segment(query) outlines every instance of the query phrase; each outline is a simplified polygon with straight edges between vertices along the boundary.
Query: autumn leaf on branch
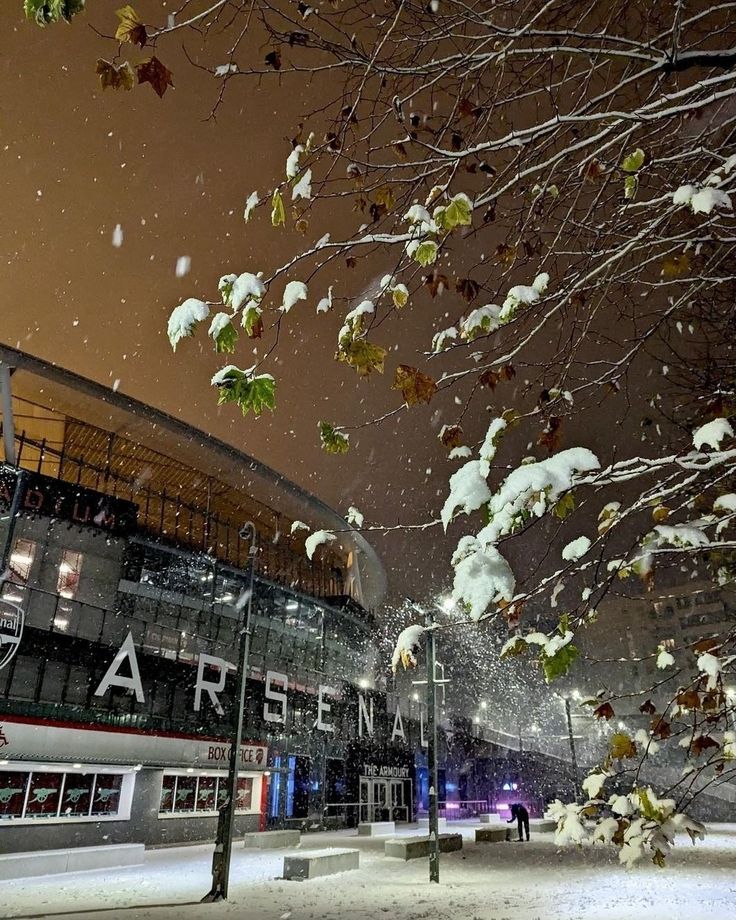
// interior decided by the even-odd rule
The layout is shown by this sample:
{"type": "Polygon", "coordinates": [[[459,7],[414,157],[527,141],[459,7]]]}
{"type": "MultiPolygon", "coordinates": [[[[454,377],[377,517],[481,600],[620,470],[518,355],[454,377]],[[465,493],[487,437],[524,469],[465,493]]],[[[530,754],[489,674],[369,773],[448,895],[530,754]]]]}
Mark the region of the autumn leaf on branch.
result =
{"type": "Polygon", "coordinates": [[[265,63],[274,70],[280,70],[282,65],[281,53],[278,49],[274,49],[266,54],[265,59],[265,63]]]}
{"type": "Polygon", "coordinates": [[[629,735],[622,732],[614,734],[610,740],[610,754],[613,759],[623,759],[632,758],[637,755],[637,749],[636,745],[629,735]]]}
{"type": "Polygon", "coordinates": [[[346,363],[355,368],[361,378],[370,375],[374,370],[382,374],[384,370],[384,365],[386,350],[380,346],[374,344],[363,338],[355,338],[341,344],[336,356],[339,361],[346,363]]]}
{"type": "Polygon", "coordinates": [[[349,435],[337,430],[333,425],[327,422],[321,421],[318,424],[320,435],[320,439],[322,447],[327,453],[334,454],[344,454],[348,452],[349,448],[349,435]]]}
{"type": "Polygon", "coordinates": [[[463,430],[461,426],[457,425],[445,425],[441,430],[439,437],[442,444],[449,450],[453,449],[462,445],[463,439],[463,430]]]}
{"type": "Polygon", "coordinates": [[[128,91],[133,89],[135,82],[134,73],[128,61],[126,61],[119,65],[114,64],[101,58],[96,61],[96,72],[100,79],[100,83],[103,90],[109,87],[117,90],[120,89],[128,91]]]}
{"type": "Polygon", "coordinates": [[[137,78],[139,84],[146,83],[150,83],[156,93],[162,98],[168,86],[173,86],[173,75],[157,57],[153,57],[136,65],[137,78]]]}
{"type": "Polygon", "coordinates": [[[428,404],[437,390],[436,382],[430,377],[424,374],[416,368],[402,364],[397,367],[392,389],[401,390],[404,399],[408,406],[413,406],[423,402],[428,404]]]}
{"type": "Polygon", "coordinates": [[[593,710],[593,716],[597,719],[604,719],[608,721],[615,715],[614,709],[609,702],[604,702],[593,710]]]}
{"type": "Polygon", "coordinates": [[[132,6],[127,5],[115,12],[120,21],[115,34],[116,40],[138,45],[143,48],[147,41],[147,33],[146,28],[142,21],[132,6]]]}

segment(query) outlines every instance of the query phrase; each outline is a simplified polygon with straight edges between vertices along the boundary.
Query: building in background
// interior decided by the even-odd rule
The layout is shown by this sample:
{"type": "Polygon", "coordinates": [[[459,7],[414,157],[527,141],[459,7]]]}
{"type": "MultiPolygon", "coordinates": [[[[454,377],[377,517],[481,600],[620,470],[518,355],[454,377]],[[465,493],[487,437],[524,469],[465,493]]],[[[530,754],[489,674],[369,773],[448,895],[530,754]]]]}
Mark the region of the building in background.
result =
{"type": "Polygon", "coordinates": [[[248,542],[239,535],[244,522],[252,519],[259,533],[245,738],[241,754],[238,829],[245,830],[348,813],[347,802],[386,807],[408,820],[413,814],[414,760],[407,726],[387,712],[376,651],[374,612],[385,590],[385,574],[372,548],[331,509],[258,462],[146,406],[12,350],[3,348],[3,450],[0,469],[0,548],[6,559],[0,606],[0,851],[133,840],[151,844],[214,838],[217,809],[224,795],[240,622],[247,579],[248,542]],[[291,524],[298,519],[313,529],[338,530],[338,538],[306,560],[303,529],[291,535],[291,524]]]}

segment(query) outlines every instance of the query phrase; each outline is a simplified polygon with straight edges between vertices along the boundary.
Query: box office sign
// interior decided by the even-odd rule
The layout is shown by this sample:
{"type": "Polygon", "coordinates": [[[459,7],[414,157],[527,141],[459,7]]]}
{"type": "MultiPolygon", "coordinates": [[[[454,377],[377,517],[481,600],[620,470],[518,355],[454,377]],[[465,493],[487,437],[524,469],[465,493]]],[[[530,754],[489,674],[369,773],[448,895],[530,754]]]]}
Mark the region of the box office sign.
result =
{"type": "MultiPolygon", "coordinates": [[[[137,507],[134,503],[102,494],[75,484],[58,480],[36,473],[24,472],[20,481],[19,512],[29,514],[40,514],[71,522],[75,524],[97,528],[119,535],[125,535],[135,530],[137,518],[137,507]]],[[[6,509],[10,508],[19,478],[15,470],[0,467],[0,508],[6,509]]]]}
{"type": "MultiPolygon", "coordinates": [[[[58,761],[116,762],[123,764],[131,762],[131,756],[144,764],[227,769],[230,745],[210,739],[202,739],[184,736],[131,732],[99,727],[63,726],[28,720],[21,721],[19,717],[0,717],[0,745],[3,757],[17,759],[43,758],[58,761]]],[[[268,750],[266,745],[245,742],[241,746],[240,769],[260,772],[266,768],[268,750]]]]}

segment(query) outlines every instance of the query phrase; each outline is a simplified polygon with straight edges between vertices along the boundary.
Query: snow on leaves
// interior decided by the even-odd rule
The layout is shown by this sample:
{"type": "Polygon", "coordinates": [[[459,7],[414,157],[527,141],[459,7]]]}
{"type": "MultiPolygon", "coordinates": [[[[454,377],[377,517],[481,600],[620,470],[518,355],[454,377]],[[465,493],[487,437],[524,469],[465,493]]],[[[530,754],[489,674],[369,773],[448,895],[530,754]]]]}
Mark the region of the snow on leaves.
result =
{"type": "Polygon", "coordinates": [[[305,549],[308,559],[312,560],[315,552],[319,546],[327,544],[337,539],[334,533],[326,530],[317,530],[308,536],[305,542],[305,549]]]}
{"type": "Polygon", "coordinates": [[[327,422],[321,421],[318,424],[322,448],[328,453],[333,454],[344,454],[348,452],[349,448],[349,435],[336,429],[333,425],[327,422]]]}
{"type": "Polygon", "coordinates": [[[417,655],[426,630],[423,626],[416,624],[405,628],[397,638],[392,657],[391,666],[394,674],[398,669],[400,663],[405,670],[417,666],[417,655]]]}
{"type": "Polygon", "coordinates": [[[211,381],[212,385],[218,388],[219,394],[218,405],[235,402],[245,416],[251,411],[258,417],[265,409],[273,410],[275,406],[275,380],[270,374],[254,375],[252,370],[242,370],[233,365],[228,365],[219,371],[213,376],[211,381]]]}
{"type": "Polygon", "coordinates": [[[206,302],[193,298],[189,298],[172,311],[168,323],[167,334],[174,352],[180,340],[193,335],[197,323],[206,319],[209,314],[209,307],[206,302]]]}

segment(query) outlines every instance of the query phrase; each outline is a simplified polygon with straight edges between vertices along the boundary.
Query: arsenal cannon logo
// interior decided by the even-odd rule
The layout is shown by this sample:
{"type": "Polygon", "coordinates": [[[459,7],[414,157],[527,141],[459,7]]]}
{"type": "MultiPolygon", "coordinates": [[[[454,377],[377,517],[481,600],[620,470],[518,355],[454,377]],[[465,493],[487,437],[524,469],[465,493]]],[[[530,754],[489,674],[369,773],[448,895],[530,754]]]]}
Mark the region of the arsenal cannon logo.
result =
{"type": "Polygon", "coordinates": [[[6,666],[14,656],[18,648],[22,635],[24,623],[24,613],[22,608],[4,599],[0,599],[0,669],[6,666]]]}

